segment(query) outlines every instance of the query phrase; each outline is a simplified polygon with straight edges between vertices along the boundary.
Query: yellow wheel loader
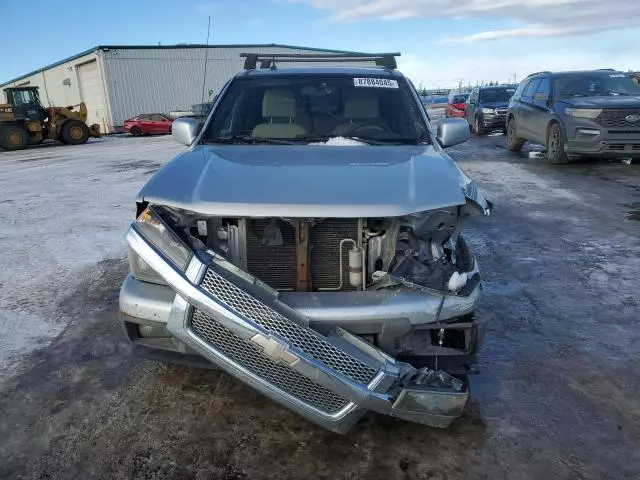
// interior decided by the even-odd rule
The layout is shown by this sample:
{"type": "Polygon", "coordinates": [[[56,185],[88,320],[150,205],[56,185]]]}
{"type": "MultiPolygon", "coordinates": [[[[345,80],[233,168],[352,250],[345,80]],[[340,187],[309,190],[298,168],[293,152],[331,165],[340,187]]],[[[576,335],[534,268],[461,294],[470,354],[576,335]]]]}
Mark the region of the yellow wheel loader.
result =
{"type": "Polygon", "coordinates": [[[89,126],[85,123],[87,118],[87,107],[82,102],[76,112],[73,107],[53,107],[45,108],[41,104],[37,87],[18,87],[5,89],[6,97],[6,104],[0,104],[0,147],[7,150],[18,150],[30,145],[40,144],[47,139],[58,140],[67,144],[74,145],[86,143],[89,137],[100,137],[100,127],[96,124],[89,126]]]}

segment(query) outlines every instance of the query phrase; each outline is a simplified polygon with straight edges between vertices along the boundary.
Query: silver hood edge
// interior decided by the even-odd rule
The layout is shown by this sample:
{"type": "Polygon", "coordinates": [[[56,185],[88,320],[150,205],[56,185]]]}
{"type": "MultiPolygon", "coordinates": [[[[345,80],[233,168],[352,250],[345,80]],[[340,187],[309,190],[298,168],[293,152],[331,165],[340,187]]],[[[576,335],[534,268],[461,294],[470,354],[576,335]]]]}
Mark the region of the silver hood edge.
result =
{"type": "Polygon", "coordinates": [[[339,218],[399,216],[472,203],[480,213],[488,214],[492,207],[475,185],[448,156],[430,146],[376,147],[372,146],[354,147],[262,146],[215,146],[201,145],[183,153],[168,163],[151,178],[139,193],[139,200],[209,215],[243,217],[328,217],[339,218]]]}

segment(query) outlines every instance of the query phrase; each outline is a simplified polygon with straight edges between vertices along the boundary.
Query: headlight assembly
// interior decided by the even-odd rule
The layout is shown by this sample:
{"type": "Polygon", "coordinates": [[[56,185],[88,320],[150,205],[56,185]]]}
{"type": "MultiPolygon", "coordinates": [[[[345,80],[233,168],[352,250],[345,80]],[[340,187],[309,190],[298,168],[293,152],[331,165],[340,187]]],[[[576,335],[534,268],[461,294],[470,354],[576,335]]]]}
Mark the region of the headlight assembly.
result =
{"type": "Polygon", "coordinates": [[[602,109],[575,108],[565,108],[565,114],[571,116],[575,117],[582,118],[594,119],[598,117],[602,111],[602,109]]]}
{"type": "Polygon", "coordinates": [[[134,229],[165,256],[171,262],[177,267],[184,271],[187,267],[192,256],[192,252],[184,243],[163,221],[153,207],[147,207],[139,216],[133,224],[134,229]]]}
{"type": "Polygon", "coordinates": [[[492,108],[482,108],[482,113],[487,114],[491,114],[495,113],[495,110],[492,108]]]}
{"type": "Polygon", "coordinates": [[[166,283],[160,274],[159,274],[146,262],[130,247],[128,249],[128,256],[130,272],[135,279],[144,282],[165,285],[166,283]]]}

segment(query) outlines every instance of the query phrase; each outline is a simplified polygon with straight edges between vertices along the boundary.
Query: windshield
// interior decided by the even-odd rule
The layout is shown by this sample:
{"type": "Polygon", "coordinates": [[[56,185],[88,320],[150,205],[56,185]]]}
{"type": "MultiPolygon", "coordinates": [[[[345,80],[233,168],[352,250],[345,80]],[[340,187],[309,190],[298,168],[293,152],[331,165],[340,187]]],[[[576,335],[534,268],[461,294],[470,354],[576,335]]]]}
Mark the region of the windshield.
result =
{"type": "Polygon", "coordinates": [[[297,75],[274,75],[235,79],[217,107],[203,141],[208,142],[243,143],[276,143],[281,144],[326,141],[334,137],[346,137],[376,144],[414,144],[428,141],[428,129],[421,112],[422,106],[416,101],[410,84],[403,78],[378,78],[373,76],[364,78],[342,75],[297,75]]]}
{"type": "Polygon", "coordinates": [[[9,91],[13,99],[12,103],[16,106],[21,106],[28,105],[39,104],[39,98],[36,90],[32,89],[26,89],[22,90],[17,90],[9,91]]]}
{"type": "Polygon", "coordinates": [[[492,88],[490,89],[480,90],[479,100],[482,102],[508,102],[515,93],[515,89],[511,88],[492,88]]]}
{"type": "Polygon", "coordinates": [[[451,104],[456,104],[465,103],[469,96],[469,94],[462,94],[458,95],[455,95],[452,100],[451,104]]]}
{"type": "Polygon", "coordinates": [[[584,74],[566,75],[559,77],[556,81],[556,89],[560,97],[577,97],[618,95],[640,95],[640,89],[638,85],[623,74],[619,73],[606,74],[598,73],[584,74]]]}

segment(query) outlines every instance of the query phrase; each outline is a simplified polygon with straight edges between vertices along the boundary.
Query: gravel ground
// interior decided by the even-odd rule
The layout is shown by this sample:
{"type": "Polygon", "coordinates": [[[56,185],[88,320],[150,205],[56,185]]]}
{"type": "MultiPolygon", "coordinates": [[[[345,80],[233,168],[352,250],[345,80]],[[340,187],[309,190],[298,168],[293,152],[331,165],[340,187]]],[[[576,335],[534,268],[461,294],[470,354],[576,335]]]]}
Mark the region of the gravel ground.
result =
{"type": "Polygon", "coordinates": [[[135,193],[153,171],[182,149],[169,138],[107,138],[76,147],[54,146],[0,154],[0,288],[0,478],[79,478],[378,479],[635,479],[640,478],[640,350],[638,278],[640,266],[640,166],[598,162],[552,167],[528,152],[513,156],[504,151],[502,135],[473,139],[450,153],[496,204],[492,217],[470,221],[466,235],[479,259],[487,291],[478,313],[490,323],[480,363],[480,374],[471,378],[472,397],[465,414],[449,430],[438,430],[371,414],[344,437],[326,432],[274,404],[220,372],[163,365],[132,356],[116,319],[118,288],[127,270],[121,234],[133,215],[135,193]]]}

